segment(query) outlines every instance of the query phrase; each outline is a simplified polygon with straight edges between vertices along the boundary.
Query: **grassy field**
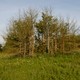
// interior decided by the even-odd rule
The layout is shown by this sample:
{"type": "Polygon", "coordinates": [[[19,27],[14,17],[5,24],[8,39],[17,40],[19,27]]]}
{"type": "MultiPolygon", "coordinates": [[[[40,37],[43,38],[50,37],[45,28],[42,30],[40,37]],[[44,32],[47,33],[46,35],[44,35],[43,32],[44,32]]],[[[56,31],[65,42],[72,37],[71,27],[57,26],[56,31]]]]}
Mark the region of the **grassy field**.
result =
{"type": "Polygon", "coordinates": [[[78,52],[77,54],[69,55],[61,55],[51,56],[53,57],[46,55],[42,55],[37,57],[29,58],[31,57],[23,58],[15,58],[11,57],[11,59],[9,56],[0,54],[0,80],[80,80],[80,55],[78,52]]]}

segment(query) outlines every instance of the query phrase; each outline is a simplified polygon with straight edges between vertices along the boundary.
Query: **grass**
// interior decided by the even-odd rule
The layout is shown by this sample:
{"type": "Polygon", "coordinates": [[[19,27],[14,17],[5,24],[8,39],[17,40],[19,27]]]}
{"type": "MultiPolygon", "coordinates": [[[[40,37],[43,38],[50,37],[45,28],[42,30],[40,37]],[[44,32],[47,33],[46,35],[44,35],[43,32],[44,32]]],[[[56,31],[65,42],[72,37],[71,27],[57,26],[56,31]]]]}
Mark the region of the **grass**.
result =
{"type": "Polygon", "coordinates": [[[62,55],[58,54],[60,55],[51,56],[45,55],[41,55],[37,57],[29,58],[31,57],[23,58],[15,58],[11,57],[11,59],[9,56],[5,55],[5,56],[2,54],[0,54],[0,80],[80,80],[80,54],[78,53],[74,54],[66,55],[62,55]]]}

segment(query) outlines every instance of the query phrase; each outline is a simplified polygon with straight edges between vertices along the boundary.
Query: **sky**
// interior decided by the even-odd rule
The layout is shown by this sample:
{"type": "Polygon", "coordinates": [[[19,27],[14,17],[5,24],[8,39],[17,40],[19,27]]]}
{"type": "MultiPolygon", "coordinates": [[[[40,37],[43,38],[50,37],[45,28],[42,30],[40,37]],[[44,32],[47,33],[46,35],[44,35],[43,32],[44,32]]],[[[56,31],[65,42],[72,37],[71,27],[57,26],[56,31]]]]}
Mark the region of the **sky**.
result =
{"type": "Polygon", "coordinates": [[[6,31],[6,30],[8,27],[8,26],[10,19],[16,16],[18,16],[19,11],[23,11],[29,9],[27,8],[32,8],[37,10],[40,11],[44,9],[45,8],[51,8],[56,16],[60,16],[65,17],[63,18],[70,17],[71,19],[75,19],[77,22],[79,26],[80,24],[80,0],[0,0],[0,43],[4,43],[4,41],[2,37],[2,35],[4,35],[6,31]]]}

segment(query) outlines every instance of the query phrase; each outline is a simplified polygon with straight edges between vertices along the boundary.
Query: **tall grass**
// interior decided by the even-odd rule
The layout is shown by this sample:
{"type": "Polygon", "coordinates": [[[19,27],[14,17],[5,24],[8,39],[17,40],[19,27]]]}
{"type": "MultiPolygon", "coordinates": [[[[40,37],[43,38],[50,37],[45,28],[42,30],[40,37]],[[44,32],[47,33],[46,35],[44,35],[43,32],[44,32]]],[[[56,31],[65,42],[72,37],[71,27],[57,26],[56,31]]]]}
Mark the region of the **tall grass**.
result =
{"type": "Polygon", "coordinates": [[[4,55],[1,54],[0,59],[0,80],[80,80],[80,54],[76,54],[64,55],[57,55],[53,56],[41,55],[36,57],[30,58],[31,57],[23,58],[15,58],[11,57],[11,58],[8,56],[6,54],[5,58],[4,55]]]}

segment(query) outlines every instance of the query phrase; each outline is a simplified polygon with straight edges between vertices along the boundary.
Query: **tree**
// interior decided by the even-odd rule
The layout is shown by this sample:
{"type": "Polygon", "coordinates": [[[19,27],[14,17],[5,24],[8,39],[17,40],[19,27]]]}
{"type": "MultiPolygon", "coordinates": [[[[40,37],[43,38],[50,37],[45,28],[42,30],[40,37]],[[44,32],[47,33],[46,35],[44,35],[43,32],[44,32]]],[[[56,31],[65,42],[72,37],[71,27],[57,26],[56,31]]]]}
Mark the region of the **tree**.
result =
{"type": "MultiPolygon", "coordinates": [[[[52,18],[51,11],[48,10],[48,9],[44,9],[46,10],[42,12],[42,20],[39,21],[39,24],[38,22],[36,26],[38,30],[39,37],[41,36],[42,45],[44,46],[44,43],[46,45],[45,48],[46,48],[46,52],[49,53],[50,53],[50,28],[52,24],[52,18]]],[[[39,38],[39,39],[40,39],[41,38],[39,38]]]]}
{"type": "Polygon", "coordinates": [[[71,49],[75,49],[77,44],[77,40],[79,40],[76,33],[78,29],[76,27],[76,23],[73,21],[67,20],[67,21],[61,18],[59,20],[57,17],[53,16],[50,10],[46,9],[42,12],[42,15],[40,20],[39,21],[35,20],[37,19],[37,15],[38,15],[35,10],[30,9],[26,12],[24,12],[23,16],[20,16],[20,14],[18,19],[11,20],[7,34],[5,38],[6,44],[5,43],[5,48],[11,52],[12,53],[16,53],[20,55],[25,57],[26,55],[33,56],[35,52],[36,53],[45,53],[45,52],[53,55],[53,54],[58,52],[58,51],[63,53],[73,50],[71,49]]]}
{"type": "Polygon", "coordinates": [[[31,56],[33,55],[34,51],[34,38],[35,40],[34,35],[35,35],[34,32],[34,25],[36,21],[37,14],[34,10],[30,9],[29,10],[29,11],[25,13],[24,13],[23,17],[20,18],[19,16],[19,19],[15,20],[12,21],[12,23],[9,28],[8,31],[7,37],[5,39],[6,41],[6,45],[4,46],[8,47],[8,44],[10,48],[10,45],[12,49],[13,45],[15,49],[16,48],[17,52],[23,56],[25,57],[26,55],[27,54],[31,56]],[[17,49],[15,46],[17,45],[17,49]]]}

